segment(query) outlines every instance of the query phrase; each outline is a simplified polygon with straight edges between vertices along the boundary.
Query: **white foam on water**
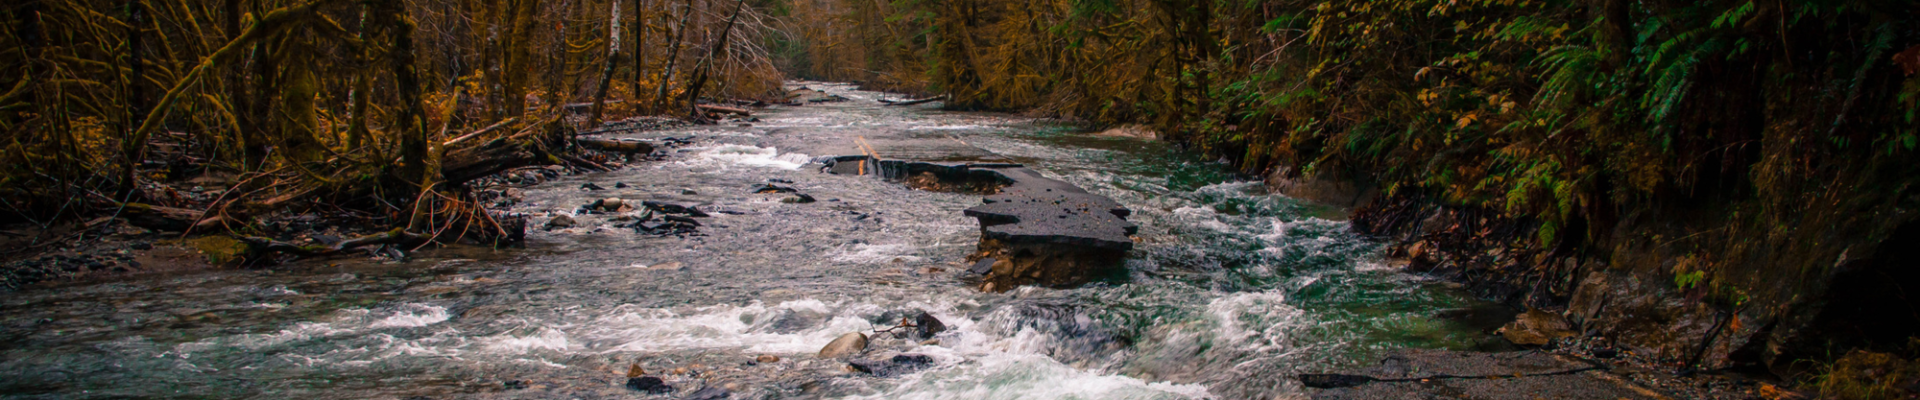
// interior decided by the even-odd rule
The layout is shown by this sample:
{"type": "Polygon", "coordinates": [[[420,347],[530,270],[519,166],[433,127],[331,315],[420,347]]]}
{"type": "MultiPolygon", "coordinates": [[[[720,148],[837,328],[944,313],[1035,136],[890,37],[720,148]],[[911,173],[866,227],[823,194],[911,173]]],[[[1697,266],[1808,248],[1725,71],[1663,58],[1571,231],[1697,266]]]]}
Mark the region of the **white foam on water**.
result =
{"type": "Polygon", "coordinates": [[[484,338],[480,341],[480,348],[489,353],[511,355],[519,355],[541,350],[556,352],[564,352],[570,350],[573,346],[566,333],[555,329],[543,327],[529,335],[519,336],[508,334],[497,335],[484,338]]]}
{"type": "Polygon", "coordinates": [[[1217,324],[1214,337],[1253,352],[1283,352],[1293,345],[1288,339],[1291,328],[1304,325],[1305,312],[1285,302],[1287,296],[1277,291],[1236,293],[1211,300],[1207,307],[1208,312],[1217,324]]]}
{"type": "Polygon", "coordinates": [[[875,264],[888,263],[897,259],[906,262],[919,261],[922,257],[906,255],[917,247],[904,244],[884,244],[880,245],[866,244],[855,244],[851,250],[843,248],[836,254],[829,258],[835,262],[865,264],[875,264]]]}
{"type": "Polygon", "coordinates": [[[975,125],[970,124],[966,125],[916,125],[908,128],[909,131],[947,130],[975,130],[986,129],[990,127],[979,125],[975,125]]]}
{"type": "Polygon", "coordinates": [[[720,305],[701,307],[683,315],[670,310],[621,307],[614,313],[584,324],[590,328],[580,334],[587,343],[616,343],[610,347],[598,349],[602,352],[644,352],[693,349],[739,349],[751,352],[793,354],[813,352],[843,333],[872,330],[874,325],[856,315],[847,315],[849,307],[841,307],[838,313],[823,312],[832,306],[817,300],[799,300],[768,306],[756,301],[745,306],[720,305]],[[758,332],[751,329],[757,316],[779,312],[784,309],[818,312],[830,315],[827,320],[811,328],[789,333],[758,332]]]}
{"type": "Polygon", "coordinates": [[[1233,233],[1237,230],[1231,225],[1219,220],[1219,214],[1210,207],[1201,207],[1185,206],[1173,210],[1173,217],[1180,221],[1220,233],[1233,233]]]}
{"type": "Polygon", "coordinates": [[[450,316],[446,308],[438,306],[414,303],[407,303],[396,308],[401,309],[368,325],[369,328],[377,329],[382,328],[397,328],[420,327],[448,320],[450,316]]]}
{"type": "Polygon", "coordinates": [[[905,376],[878,394],[850,398],[875,399],[1140,399],[1201,399],[1212,398],[1202,385],[1149,382],[1131,377],[1084,371],[1060,363],[1043,355],[1020,353],[991,353],[975,355],[967,362],[905,376]]]}
{"type": "Polygon", "coordinates": [[[702,159],[759,167],[768,167],[795,170],[808,163],[811,159],[807,155],[799,153],[781,153],[775,148],[727,144],[703,149],[696,155],[702,159]]]}
{"type": "Polygon", "coordinates": [[[260,350],[287,344],[317,340],[384,329],[421,327],[445,321],[450,318],[445,307],[426,304],[408,303],[390,308],[374,310],[356,308],[339,310],[323,321],[297,323],[273,333],[232,335],[210,338],[177,345],[170,351],[160,354],[190,358],[194,353],[225,348],[237,348],[251,350],[260,350]]]}

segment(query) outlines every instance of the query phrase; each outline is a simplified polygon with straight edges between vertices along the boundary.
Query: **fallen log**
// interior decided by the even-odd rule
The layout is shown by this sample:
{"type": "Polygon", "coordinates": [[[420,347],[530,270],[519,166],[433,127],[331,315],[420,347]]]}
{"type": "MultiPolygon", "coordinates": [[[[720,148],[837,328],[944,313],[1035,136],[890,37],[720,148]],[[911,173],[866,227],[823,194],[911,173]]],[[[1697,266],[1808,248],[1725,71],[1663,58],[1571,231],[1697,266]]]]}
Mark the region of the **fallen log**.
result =
{"type": "Polygon", "coordinates": [[[474,137],[481,135],[512,123],[518,121],[518,117],[511,117],[492,125],[461,136],[443,143],[443,146],[450,146],[474,137]]]}
{"type": "Polygon", "coordinates": [[[654,150],[654,146],[648,142],[636,140],[606,139],[608,138],[577,138],[574,142],[582,147],[598,150],[631,153],[650,153],[654,150]]]}
{"type": "Polygon", "coordinates": [[[890,106],[908,106],[926,103],[945,99],[947,96],[945,94],[921,99],[897,100],[879,99],[878,101],[890,106]]]}
{"type": "Polygon", "coordinates": [[[225,221],[224,217],[216,215],[203,218],[205,211],[173,207],[157,206],[141,203],[126,203],[123,208],[123,214],[130,225],[159,231],[182,232],[191,229],[197,230],[217,226],[225,221]]]}
{"type": "Polygon", "coordinates": [[[506,139],[496,139],[483,145],[449,150],[442,158],[442,173],[449,183],[462,183],[514,168],[549,163],[549,157],[545,156],[546,152],[533,143],[517,142],[506,139]]]}
{"type": "Polygon", "coordinates": [[[729,113],[744,116],[752,115],[750,111],[745,109],[739,108],[707,104],[698,104],[697,108],[711,112],[722,113],[729,113]]]}
{"type": "Polygon", "coordinates": [[[410,233],[401,228],[390,231],[346,240],[331,244],[311,245],[302,245],[260,237],[245,236],[237,238],[246,244],[255,252],[279,252],[304,257],[322,256],[335,254],[348,250],[369,245],[396,244],[405,246],[421,244],[429,240],[426,236],[410,233]]]}
{"type": "MultiPolygon", "coordinates": [[[[563,110],[570,113],[585,113],[591,111],[595,103],[587,102],[585,103],[569,103],[561,105],[563,110]]],[[[620,100],[610,100],[605,102],[605,104],[617,104],[623,102],[620,100]]]]}

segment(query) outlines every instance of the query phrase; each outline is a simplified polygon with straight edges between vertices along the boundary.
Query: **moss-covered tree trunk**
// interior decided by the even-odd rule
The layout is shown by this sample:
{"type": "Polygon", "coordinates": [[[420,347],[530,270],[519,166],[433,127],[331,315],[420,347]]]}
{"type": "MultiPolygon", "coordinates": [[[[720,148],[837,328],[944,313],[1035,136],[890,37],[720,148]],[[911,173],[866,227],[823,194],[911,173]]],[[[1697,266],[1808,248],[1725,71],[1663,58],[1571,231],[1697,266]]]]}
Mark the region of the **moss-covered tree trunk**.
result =
{"type": "Polygon", "coordinates": [[[513,6],[508,18],[511,22],[511,34],[499,41],[504,44],[505,57],[503,76],[504,86],[502,96],[505,115],[512,117],[525,116],[528,72],[531,66],[530,62],[532,57],[531,38],[534,28],[537,0],[509,0],[513,6]]]}
{"type": "Polygon", "coordinates": [[[386,33],[385,38],[389,47],[387,68],[393,73],[399,103],[394,120],[388,128],[391,135],[397,136],[400,147],[400,157],[395,173],[395,177],[416,188],[428,188],[436,179],[437,171],[430,167],[429,150],[422,101],[420,82],[416,65],[414,47],[412,36],[413,24],[404,5],[398,0],[381,0],[375,3],[376,10],[372,11],[377,23],[386,33]]]}

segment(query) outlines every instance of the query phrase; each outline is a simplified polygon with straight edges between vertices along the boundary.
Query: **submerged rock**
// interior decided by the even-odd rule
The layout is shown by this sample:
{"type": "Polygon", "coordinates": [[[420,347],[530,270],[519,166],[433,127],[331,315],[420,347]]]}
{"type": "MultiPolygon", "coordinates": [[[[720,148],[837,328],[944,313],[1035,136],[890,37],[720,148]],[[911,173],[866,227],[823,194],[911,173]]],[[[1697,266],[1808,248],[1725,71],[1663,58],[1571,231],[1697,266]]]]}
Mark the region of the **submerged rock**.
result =
{"type": "Polygon", "coordinates": [[[782,203],[797,204],[803,204],[816,202],[816,199],[809,195],[796,193],[792,196],[782,199],[782,203]]]}
{"type": "Polygon", "coordinates": [[[549,230],[569,228],[575,226],[577,222],[569,215],[561,214],[553,217],[545,224],[545,228],[549,230]]]}
{"type": "Polygon", "coordinates": [[[654,394],[662,394],[671,392],[675,389],[664,382],[661,378],[650,376],[642,376],[640,377],[629,378],[625,385],[627,389],[654,394]]]}
{"type": "Polygon", "coordinates": [[[1575,336],[1571,323],[1561,316],[1536,309],[1529,308],[1528,311],[1517,316],[1516,320],[1501,328],[1497,333],[1507,340],[1515,344],[1526,346],[1544,346],[1556,339],[1575,336]]]}
{"type": "Polygon", "coordinates": [[[838,358],[850,356],[865,350],[868,345],[868,338],[864,334],[857,332],[853,332],[842,335],[831,342],[821,349],[817,355],[820,358],[838,358]]]}
{"type": "Polygon", "coordinates": [[[761,184],[756,186],[752,189],[754,193],[794,193],[798,191],[790,187],[786,187],[769,184],[761,184]]]}
{"type": "Polygon", "coordinates": [[[650,210],[666,214],[681,214],[693,217],[708,217],[709,215],[699,210],[693,206],[685,206],[669,203],[650,201],[643,201],[642,206],[650,210]]]}
{"type": "Polygon", "coordinates": [[[761,363],[774,363],[780,361],[779,357],[771,355],[759,355],[755,360],[756,362],[761,363]]]}
{"type": "Polygon", "coordinates": [[[947,330],[945,324],[929,313],[925,312],[921,312],[916,316],[914,321],[917,334],[919,338],[927,339],[947,330]]]}
{"type": "Polygon", "coordinates": [[[591,191],[596,191],[605,190],[605,188],[597,185],[593,183],[589,182],[582,185],[581,188],[591,191]]]}
{"type": "Polygon", "coordinates": [[[922,354],[899,354],[889,358],[875,359],[857,359],[849,361],[849,366],[859,372],[865,373],[880,377],[887,377],[910,373],[932,366],[934,362],[933,357],[922,354]]]}
{"type": "Polygon", "coordinates": [[[1326,374],[1302,374],[1298,376],[1303,385],[1317,389],[1309,393],[1311,398],[1324,400],[1349,399],[1428,399],[1443,398],[1530,399],[1536,398],[1555,399],[1632,400],[1669,398],[1652,390],[1611,374],[1602,367],[1575,358],[1534,351],[1489,353],[1436,350],[1405,349],[1392,351],[1376,365],[1362,369],[1326,374]]]}
{"type": "Polygon", "coordinates": [[[729,398],[731,394],[727,389],[715,386],[706,386],[689,394],[684,400],[715,400],[729,398]]]}

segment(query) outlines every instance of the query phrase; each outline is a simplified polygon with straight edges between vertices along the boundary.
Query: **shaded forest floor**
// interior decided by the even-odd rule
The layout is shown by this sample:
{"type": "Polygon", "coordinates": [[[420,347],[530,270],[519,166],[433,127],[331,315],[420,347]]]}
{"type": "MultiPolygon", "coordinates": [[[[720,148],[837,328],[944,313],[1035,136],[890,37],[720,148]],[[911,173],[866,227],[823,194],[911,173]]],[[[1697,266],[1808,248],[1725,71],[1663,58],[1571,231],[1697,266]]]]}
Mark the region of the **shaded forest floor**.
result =
{"type": "MultiPolygon", "coordinates": [[[[157,274],[213,268],[265,268],[300,257],[299,252],[272,248],[267,243],[338,249],[321,257],[366,257],[374,260],[401,261],[415,250],[442,245],[489,246],[472,238],[434,238],[383,243],[353,243],[396,231],[394,219],[326,202],[303,202],[255,213],[239,226],[210,229],[185,225],[181,222],[206,220],[205,210],[221,201],[236,201],[229,192],[245,183],[243,175],[218,171],[203,165],[171,165],[204,172],[182,179],[151,183],[150,193],[166,193],[177,207],[150,207],[160,212],[129,207],[45,223],[22,222],[0,227],[0,291],[21,290],[32,286],[115,278],[122,275],[157,274]]],[[[512,168],[464,183],[463,187],[486,213],[507,216],[506,209],[523,200],[520,189],[564,176],[621,168],[659,158],[655,155],[581,147],[571,155],[579,161],[512,168]]],[[[643,116],[609,122],[582,134],[666,129],[690,124],[685,118],[643,116]]],[[[685,142],[652,143],[647,149],[669,149],[685,142]]],[[[523,221],[517,221],[507,229],[525,229],[523,221]]],[[[585,124],[584,118],[575,115],[573,124],[585,124]]],[[[724,117],[709,122],[726,122],[724,117]]]]}

